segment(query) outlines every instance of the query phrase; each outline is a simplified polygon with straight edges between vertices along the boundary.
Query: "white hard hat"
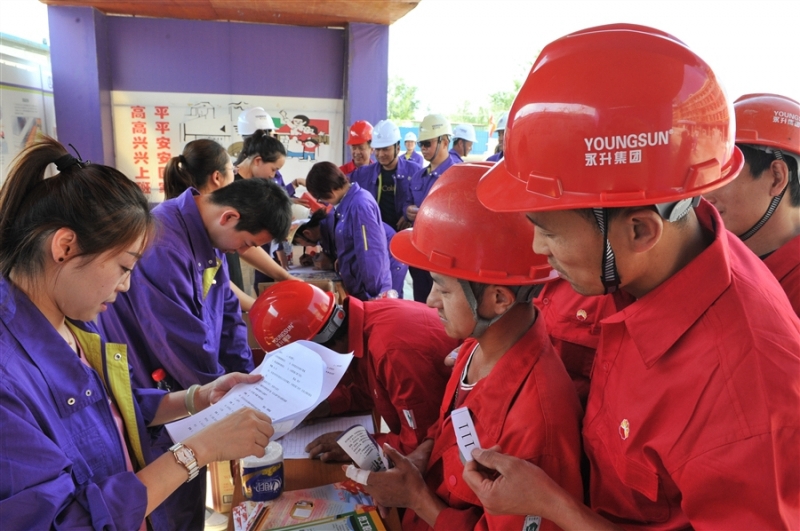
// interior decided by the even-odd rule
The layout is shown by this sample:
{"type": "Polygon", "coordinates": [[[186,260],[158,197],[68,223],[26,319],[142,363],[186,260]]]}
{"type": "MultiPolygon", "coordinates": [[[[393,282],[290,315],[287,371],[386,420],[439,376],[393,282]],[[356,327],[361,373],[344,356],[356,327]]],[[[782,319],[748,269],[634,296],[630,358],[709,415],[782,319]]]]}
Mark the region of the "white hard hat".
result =
{"type": "Polygon", "coordinates": [[[261,129],[269,131],[274,129],[274,124],[270,115],[262,107],[254,107],[245,110],[239,115],[237,127],[238,133],[243,136],[254,134],[256,130],[261,129]]]}
{"type": "Polygon", "coordinates": [[[475,130],[472,124],[458,124],[453,130],[453,139],[463,139],[473,143],[477,142],[475,130]]]}
{"type": "Polygon", "coordinates": [[[452,136],[452,128],[450,123],[442,114],[431,114],[424,117],[424,118],[420,125],[420,129],[419,140],[421,141],[434,139],[444,135],[452,136]]]}
{"type": "Polygon", "coordinates": [[[506,128],[508,117],[508,112],[504,112],[500,117],[498,121],[497,125],[495,129],[497,131],[501,130],[505,130],[506,128]]]}
{"type": "Polygon", "coordinates": [[[413,141],[415,142],[417,141],[417,137],[415,133],[411,131],[409,131],[405,136],[404,140],[405,142],[409,141],[413,141]]]}
{"type": "Polygon", "coordinates": [[[385,148],[397,144],[400,140],[401,137],[399,127],[389,120],[383,120],[374,125],[371,147],[374,148],[385,148]]]}

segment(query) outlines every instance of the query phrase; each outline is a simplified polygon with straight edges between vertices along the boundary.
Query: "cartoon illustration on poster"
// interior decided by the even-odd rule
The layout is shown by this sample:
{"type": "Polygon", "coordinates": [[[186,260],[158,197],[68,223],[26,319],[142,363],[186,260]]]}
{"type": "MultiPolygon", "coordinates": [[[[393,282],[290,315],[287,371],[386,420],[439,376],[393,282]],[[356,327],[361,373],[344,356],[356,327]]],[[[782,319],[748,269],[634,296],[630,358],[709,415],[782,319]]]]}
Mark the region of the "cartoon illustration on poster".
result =
{"type": "Polygon", "coordinates": [[[330,160],[340,165],[341,159],[343,107],[341,99],[286,98],[200,94],[128,92],[114,91],[112,96],[114,136],[117,168],[136,181],[152,202],[163,201],[163,172],[168,161],[173,157],[179,155],[188,142],[201,138],[213,139],[224,146],[234,160],[242,148],[243,140],[237,129],[237,119],[243,110],[256,106],[265,108],[273,119],[275,136],[284,144],[287,156],[282,172],[286,181],[305,177],[312,164],[319,160],[330,160]]]}

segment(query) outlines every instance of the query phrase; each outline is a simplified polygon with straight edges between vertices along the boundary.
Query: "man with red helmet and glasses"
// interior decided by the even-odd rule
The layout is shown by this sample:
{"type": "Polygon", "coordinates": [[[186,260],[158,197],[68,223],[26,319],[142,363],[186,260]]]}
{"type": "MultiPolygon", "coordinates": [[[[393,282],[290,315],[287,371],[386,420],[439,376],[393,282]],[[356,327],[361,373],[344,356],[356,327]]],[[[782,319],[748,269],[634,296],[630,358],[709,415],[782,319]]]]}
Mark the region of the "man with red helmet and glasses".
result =
{"type": "Polygon", "coordinates": [[[367,120],[360,120],[353,123],[349,130],[348,137],[346,141],[346,145],[350,146],[352,160],[338,168],[348,177],[358,168],[376,162],[372,157],[372,150],[371,146],[373,127],[367,120]]]}
{"type": "Polygon", "coordinates": [[[383,506],[407,507],[403,520],[403,530],[448,529],[555,529],[553,523],[536,517],[495,515],[485,512],[479,500],[461,478],[465,464],[457,441],[469,434],[460,431],[470,417],[480,445],[498,445],[526,463],[536,463],[577,501],[583,496],[580,472],[580,407],[568,375],[550,343],[543,321],[531,301],[539,286],[557,277],[543,256],[536,256],[530,247],[523,247],[510,256],[503,252],[515,247],[520,237],[533,238],[533,228],[521,213],[497,214],[482,206],[475,194],[477,183],[490,164],[456,164],[435,183],[419,210],[414,228],[397,233],[390,246],[397,259],[431,272],[435,283],[426,303],[436,308],[447,332],[452,338],[465,339],[442,401],[438,420],[426,439],[408,458],[387,444],[383,448],[396,467],[385,472],[371,472],[366,479],[366,490],[383,506]]]}
{"type": "Polygon", "coordinates": [[[703,196],[718,210],[728,230],[739,236],[746,246],[762,259],[778,280],[786,293],[796,313],[800,317],[800,171],[800,103],[783,96],[771,94],[751,94],[740,97],[734,104],[736,119],[736,144],[744,154],[745,165],[738,178],[729,184],[703,196]]]}
{"type": "MultiPolygon", "coordinates": [[[[312,340],[340,353],[354,352],[354,359],[343,382],[339,385],[316,413],[320,416],[374,408],[387,424],[391,433],[376,436],[378,441],[385,441],[405,452],[412,452],[424,438],[429,428],[437,420],[438,410],[450,372],[443,360],[459,343],[448,337],[434,310],[413,301],[387,298],[365,302],[353,297],[346,297],[341,306],[336,304],[333,295],[307,283],[285,282],[274,285],[258,298],[250,313],[255,338],[267,352],[297,340],[312,340]]],[[[323,434],[308,445],[307,450],[313,457],[318,455],[324,461],[349,459],[336,443],[339,433],[323,434]]]]}
{"type": "Polygon", "coordinates": [[[617,299],[617,312],[603,319],[583,425],[584,447],[591,465],[589,508],[575,502],[539,468],[493,449],[472,452],[477,462],[496,473],[468,464],[464,477],[490,512],[541,515],[565,529],[636,527],[738,529],[797,529],[800,525],[800,387],[800,324],[779,284],[761,261],[724,227],[717,211],[699,197],[730,182],[742,168],[743,155],[734,145],[733,109],[706,63],[674,37],[650,28],[622,24],[587,29],[556,40],[543,49],[509,112],[505,158],[484,176],[478,188],[479,199],[492,210],[525,212],[536,231],[533,247],[582,295],[624,292],[634,300],[617,299]]]}

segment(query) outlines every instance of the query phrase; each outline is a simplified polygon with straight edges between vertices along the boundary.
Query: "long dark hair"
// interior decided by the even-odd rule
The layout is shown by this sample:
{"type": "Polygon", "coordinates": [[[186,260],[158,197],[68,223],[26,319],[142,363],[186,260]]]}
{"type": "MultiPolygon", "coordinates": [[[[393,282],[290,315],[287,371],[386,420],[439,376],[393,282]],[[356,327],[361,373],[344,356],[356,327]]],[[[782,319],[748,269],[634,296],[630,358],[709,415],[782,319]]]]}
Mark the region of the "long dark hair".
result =
{"type": "Polygon", "coordinates": [[[224,175],[229,158],[226,150],[218,143],[209,139],[199,139],[190,142],[186,145],[181,155],[171,158],[164,170],[165,199],[170,199],[178,196],[190,187],[200,189],[206,185],[210,176],[217,171],[224,175]]]}
{"type": "Polygon", "coordinates": [[[266,131],[259,129],[254,132],[254,134],[245,139],[243,145],[242,149],[234,164],[239,165],[243,161],[249,157],[257,155],[265,162],[275,162],[282,156],[286,156],[286,152],[285,148],[281,142],[267,133],[266,131]]]}
{"type": "Polygon", "coordinates": [[[0,273],[7,278],[13,269],[16,274],[32,278],[44,271],[45,239],[61,228],[69,228],[76,233],[80,255],[92,257],[110,250],[124,249],[144,235],[148,242],[154,226],[154,219],[149,210],[147,200],[137,185],[116,169],[98,164],[82,163],[71,157],[63,146],[53,138],[45,137],[42,140],[24,149],[15,159],[0,193],[0,273]],[[44,178],[50,163],[56,163],[61,172],[50,178],[44,178]]]}

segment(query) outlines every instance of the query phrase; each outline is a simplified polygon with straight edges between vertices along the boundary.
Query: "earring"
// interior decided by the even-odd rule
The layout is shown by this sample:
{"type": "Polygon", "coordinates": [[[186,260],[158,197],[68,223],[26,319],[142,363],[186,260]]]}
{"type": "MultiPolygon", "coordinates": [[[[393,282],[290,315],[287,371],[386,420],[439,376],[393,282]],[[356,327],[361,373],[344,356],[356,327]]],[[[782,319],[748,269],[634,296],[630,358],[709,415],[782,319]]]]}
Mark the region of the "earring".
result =
{"type": "Polygon", "coordinates": [[[60,257],[58,260],[59,262],[63,262],[64,261],[64,257],[60,257]]]}

